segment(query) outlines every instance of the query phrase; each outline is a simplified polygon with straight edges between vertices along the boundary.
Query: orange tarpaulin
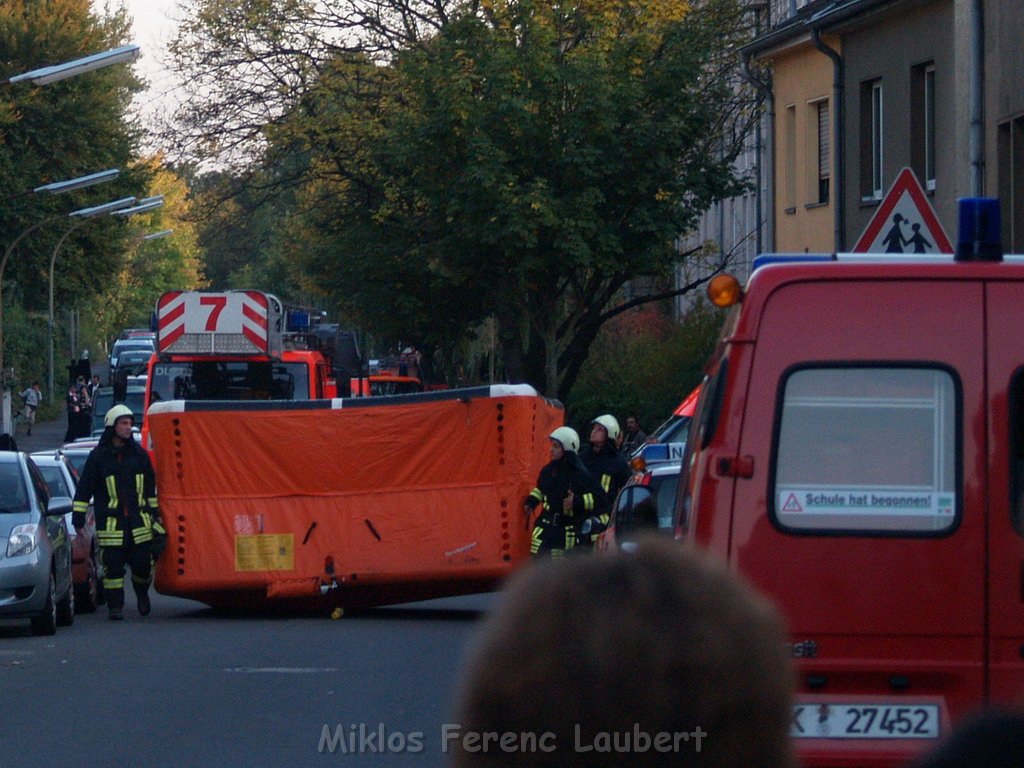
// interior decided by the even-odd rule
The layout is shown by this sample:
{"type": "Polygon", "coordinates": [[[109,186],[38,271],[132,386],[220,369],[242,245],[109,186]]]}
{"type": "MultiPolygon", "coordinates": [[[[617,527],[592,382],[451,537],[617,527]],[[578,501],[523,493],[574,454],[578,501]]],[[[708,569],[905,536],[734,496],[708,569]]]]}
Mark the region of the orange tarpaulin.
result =
{"type": "Polygon", "coordinates": [[[377,398],[291,403],[156,403],[146,415],[153,441],[160,506],[171,539],[157,567],[156,588],[163,593],[195,598],[216,605],[259,605],[278,600],[317,605],[380,604],[491,589],[529,554],[529,534],[521,505],[549,456],[547,435],[564,421],[561,406],[520,385],[377,398]]]}

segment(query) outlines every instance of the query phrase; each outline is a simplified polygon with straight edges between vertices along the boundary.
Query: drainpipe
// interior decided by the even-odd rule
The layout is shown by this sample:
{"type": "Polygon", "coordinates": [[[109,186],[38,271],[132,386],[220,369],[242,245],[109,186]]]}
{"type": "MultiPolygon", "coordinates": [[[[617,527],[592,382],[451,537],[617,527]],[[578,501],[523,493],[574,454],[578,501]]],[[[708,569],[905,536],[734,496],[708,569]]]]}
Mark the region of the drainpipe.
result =
{"type": "Polygon", "coordinates": [[[833,61],[833,94],[835,147],[833,161],[835,181],[834,230],[834,246],[837,254],[846,250],[844,221],[845,215],[845,172],[844,153],[845,149],[844,112],[844,63],[840,54],[822,41],[818,28],[811,28],[811,40],[815,47],[833,61]]]}
{"type": "MultiPolygon", "coordinates": [[[[756,123],[755,156],[755,165],[759,171],[755,192],[755,215],[757,223],[756,234],[756,254],[766,253],[763,232],[763,215],[764,203],[762,193],[762,181],[768,178],[770,186],[768,193],[768,207],[772,212],[770,220],[768,252],[775,252],[774,215],[775,181],[770,152],[767,168],[763,168],[761,111],[760,107],[756,123]]],[[[751,54],[744,51],[741,55],[742,65],[741,74],[762,96],[763,102],[767,104],[768,136],[774,137],[774,103],[773,92],[770,85],[760,80],[751,70],[751,54]]]]}
{"type": "Polygon", "coordinates": [[[970,183],[971,195],[975,197],[983,197],[985,192],[984,120],[984,35],[983,0],[972,0],[970,4],[970,79],[969,83],[970,93],[970,162],[971,166],[970,183]]]}

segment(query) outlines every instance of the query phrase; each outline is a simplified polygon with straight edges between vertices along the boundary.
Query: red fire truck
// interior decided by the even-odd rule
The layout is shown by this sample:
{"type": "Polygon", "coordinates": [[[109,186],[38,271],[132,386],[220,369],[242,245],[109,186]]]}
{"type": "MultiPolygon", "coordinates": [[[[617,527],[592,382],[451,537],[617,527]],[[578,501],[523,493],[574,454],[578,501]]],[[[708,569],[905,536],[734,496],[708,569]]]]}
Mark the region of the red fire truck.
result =
{"type": "MultiPolygon", "coordinates": [[[[336,388],[327,359],[303,337],[283,334],[283,306],[275,296],[261,292],[236,290],[223,292],[172,291],[162,295],[156,305],[157,327],[156,351],[149,363],[145,399],[146,412],[154,402],[173,400],[235,401],[240,400],[274,400],[297,401],[336,398],[336,388]]],[[[147,419],[143,419],[143,444],[151,448],[147,419]]]]}

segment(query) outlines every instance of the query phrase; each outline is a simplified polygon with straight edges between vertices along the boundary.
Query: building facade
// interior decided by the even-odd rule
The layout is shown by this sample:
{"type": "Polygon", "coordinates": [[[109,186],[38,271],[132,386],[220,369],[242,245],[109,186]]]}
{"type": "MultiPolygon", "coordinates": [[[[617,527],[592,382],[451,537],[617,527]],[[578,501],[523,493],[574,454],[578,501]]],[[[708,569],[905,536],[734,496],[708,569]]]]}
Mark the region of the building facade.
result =
{"type": "Polygon", "coordinates": [[[774,240],[768,250],[783,252],[850,250],[873,216],[885,194],[904,166],[913,169],[950,240],[956,240],[957,198],[979,194],[1002,199],[1004,248],[1017,251],[1024,249],[1024,63],[1019,41],[1024,5],[1008,0],[818,0],[800,7],[786,5],[787,14],[743,50],[745,56],[764,69],[771,84],[771,163],[763,163],[758,171],[770,179],[774,240]],[[973,110],[974,70],[983,72],[983,111],[973,110]],[[972,43],[977,30],[984,42],[980,48],[972,43]]]}

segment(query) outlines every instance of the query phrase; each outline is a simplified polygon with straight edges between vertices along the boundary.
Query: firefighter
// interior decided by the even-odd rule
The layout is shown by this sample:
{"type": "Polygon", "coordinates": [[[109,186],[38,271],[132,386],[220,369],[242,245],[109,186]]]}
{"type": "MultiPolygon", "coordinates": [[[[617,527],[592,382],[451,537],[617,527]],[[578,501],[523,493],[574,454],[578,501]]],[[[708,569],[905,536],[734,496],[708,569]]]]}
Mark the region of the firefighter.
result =
{"type": "Polygon", "coordinates": [[[151,607],[148,592],[152,579],[153,560],[166,540],[166,533],[159,518],[154,473],[148,455],[132,436],[134,418],[131,409],[120,403],[107,411],[104,420],[105,429],[96,447],[88,457],[73,501],[73,523],[76,529],[83,527],[90,498],[94,499],[97,533],[104,575],[103,582],[110,620],[123,620],[125,566],[131,568],[139,615],[148,616],[151,607]]]}
{"type": "Polygon", "coordinates": [[[615,446],[621,433],[617,419],[608,413],[595,418],[591,424],[590,444],[581,451],[580,457],[584,465],[593,477],[596,478],[609,499],[609,509],[602,514],[595,514],[581,521],[577,537],[578,543],[584,546],[590,546],[596,538],[608,525],[611,505],[615,502],[619,491],[629,480],[632,474],[629,465],[615,446]]]}
{"type": "Polygon", "coordinates": [[[561,556],[576,545],[578,522],[592,515],[608,515],[609,502],[605,493],[579,460],[579,435],[570,427],[560,427],[549,435],[551,461],[540,472],[536,486],[524,501],[524,511],[528,520],[537,507],[541,508],[532,530],[531,555],[561,556]]]}

